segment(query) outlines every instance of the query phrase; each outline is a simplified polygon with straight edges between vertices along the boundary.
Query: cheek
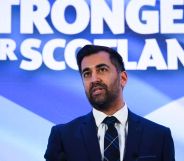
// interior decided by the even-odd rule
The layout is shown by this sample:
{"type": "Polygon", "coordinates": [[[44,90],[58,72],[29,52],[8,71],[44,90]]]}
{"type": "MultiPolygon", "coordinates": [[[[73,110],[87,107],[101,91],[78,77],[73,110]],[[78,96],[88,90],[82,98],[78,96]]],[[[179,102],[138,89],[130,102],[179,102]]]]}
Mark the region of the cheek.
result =
{"type": "Polygon", "coordinates": [[[110,84],[112,88],[121,88],[121,82],[120,78],[117,77],[112,79],[110,84]]]}
{"type": "Polygon", "coordinates": [[[89,82],[85,81],[83,81],[83,85],[86,92],[90,91],[89,90],[89,86],[90,86],[89,82]]]}

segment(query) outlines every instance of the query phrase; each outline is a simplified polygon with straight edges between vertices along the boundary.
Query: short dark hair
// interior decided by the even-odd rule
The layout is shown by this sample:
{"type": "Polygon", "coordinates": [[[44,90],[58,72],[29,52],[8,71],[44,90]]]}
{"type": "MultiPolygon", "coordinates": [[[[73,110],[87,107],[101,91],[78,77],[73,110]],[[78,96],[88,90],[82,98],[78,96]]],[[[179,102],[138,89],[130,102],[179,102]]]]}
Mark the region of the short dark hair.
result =
{"type": "Polygon", "coordinates": [[[96,54],[101,51],[104,51],[108,53],[111,61],[112,63],[116,68],[118,72],[125,71],[124,63],[122,58],[120,54],[118,52],[111,48],[105,46],[93,45],[86,45],[82,48],[81,48],[77,54],[77,64],[80,72],[81,74],[81,63],[84,57],[91,55],[96,54]]]}

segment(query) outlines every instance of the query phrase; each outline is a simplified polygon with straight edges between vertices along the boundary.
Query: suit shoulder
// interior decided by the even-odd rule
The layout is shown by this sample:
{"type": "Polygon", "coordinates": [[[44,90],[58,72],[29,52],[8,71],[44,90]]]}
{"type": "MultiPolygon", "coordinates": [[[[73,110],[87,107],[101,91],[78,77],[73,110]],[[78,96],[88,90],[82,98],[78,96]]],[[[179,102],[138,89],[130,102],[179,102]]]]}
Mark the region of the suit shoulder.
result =
{"type": "Polygon", "coordinates": [[[56,129],[60,129],[60,130],[64,129],[68,129],[72,130],[70,129],[75,128],[79,127],[79,126],[83,121],[89,117],[90,113],[85,115],[84,115],[76,118],[66,123],[62,124],[55,125],[53,128],[56,129]]]}
{"type": "Polygon", "coordinates": [[[137,121],[138,119],[140,123],[146,128],[150,129],[154,129],[154,131],[158,131],[167,132],[171,130],[167,127],[160,124],[154,122],[146,118],[140,116],[133,113],[130,115],[135,115],[133,117],[137,118],[137,121]]]}

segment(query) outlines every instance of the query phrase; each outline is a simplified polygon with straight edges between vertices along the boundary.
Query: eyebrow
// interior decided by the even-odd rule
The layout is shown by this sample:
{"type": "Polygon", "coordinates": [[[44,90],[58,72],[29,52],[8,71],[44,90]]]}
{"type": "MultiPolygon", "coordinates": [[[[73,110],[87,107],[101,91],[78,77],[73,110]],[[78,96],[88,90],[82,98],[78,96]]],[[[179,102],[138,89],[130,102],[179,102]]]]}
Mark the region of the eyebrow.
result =
{"type": "MultiPolygon", "coordinates": [[[[104,67],[111,68],[106,64],[99,64],[95,66],[95,68],[99,68],[104,67]]],[[[83,73],[90,70],[90,69],[91,68],[87,67],[83,69],[82,72],[83,73]]]]}
{"type": "Polygon", "coordinates": [[[104,67],[111,68],[106,64],[98,64],[96,67],[97,68],[104,67]]]}
{"type": "Polygon", "coordinates": [[[85,72],[91,70],[89,69],[91,68],[87,67],[82,70],[82,74],[85,72]]]}

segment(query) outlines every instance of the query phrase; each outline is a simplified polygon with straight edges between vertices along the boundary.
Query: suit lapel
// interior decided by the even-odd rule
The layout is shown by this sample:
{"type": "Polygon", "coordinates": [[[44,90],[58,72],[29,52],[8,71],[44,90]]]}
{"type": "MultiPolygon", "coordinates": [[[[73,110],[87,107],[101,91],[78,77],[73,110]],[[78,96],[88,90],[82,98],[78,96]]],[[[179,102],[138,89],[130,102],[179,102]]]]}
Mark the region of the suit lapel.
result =
{"type": "Polygon", "coordinates": [[[97,131],[95,122],[92,112],[88,114],[84,120],[83,125],[81,129],[81,130],[83,137],[84,143],[86,147],[86,149],[90,159],[90,161],[101,161],[101,156],[99,142],[97,136],[97,131]]]}
{"type": "Polygon", "coordinates": [[[124,161],[129,161],[134,160],[138,157],[139,151],[139,145],[140,145],[142,130],[142,126],[141,128],[140,123],[139,116],[137,116],[131,112],[129,110],[128,115],[128,137],[127,135],[125,150],[124,161]]]}

